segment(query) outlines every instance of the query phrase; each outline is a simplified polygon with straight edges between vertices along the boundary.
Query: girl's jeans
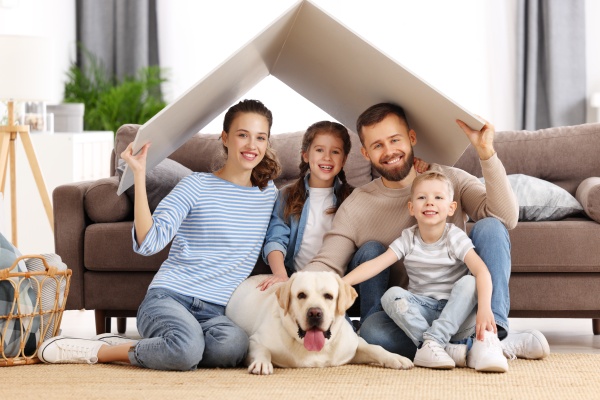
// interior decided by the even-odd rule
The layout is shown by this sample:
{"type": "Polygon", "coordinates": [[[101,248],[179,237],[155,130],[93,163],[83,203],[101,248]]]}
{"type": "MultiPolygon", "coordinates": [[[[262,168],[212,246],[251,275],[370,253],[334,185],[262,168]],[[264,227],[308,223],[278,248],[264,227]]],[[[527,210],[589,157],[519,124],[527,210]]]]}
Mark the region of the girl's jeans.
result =
{"type": "Polygon", "coordinates": [[[182,295],[167,289],[155,288],[148,291],[137,312],[137,328],[143,338],[130,350],[129,359],[132,365],[159,370],[193,370],[199,367],[234,367],[243,361],[248,348],[249,340],[245,332],[224,315],[225,307],[205,302],[197,298],[182,295]]]}
{"type": "Polygon", "coordinates": [[[447,300],[437,300],[430,297],[414,294],[400,287],[393,287],[388,290],[381,299],[381,303],[385,312],[406,334],[417,346],[425,340],[434,340],[443,347],[451,341],[455,342],[465,340],[475,332],[475,326],[477,295],[475,279],[472,275],[465,275],[455,283],[447,300]]]}

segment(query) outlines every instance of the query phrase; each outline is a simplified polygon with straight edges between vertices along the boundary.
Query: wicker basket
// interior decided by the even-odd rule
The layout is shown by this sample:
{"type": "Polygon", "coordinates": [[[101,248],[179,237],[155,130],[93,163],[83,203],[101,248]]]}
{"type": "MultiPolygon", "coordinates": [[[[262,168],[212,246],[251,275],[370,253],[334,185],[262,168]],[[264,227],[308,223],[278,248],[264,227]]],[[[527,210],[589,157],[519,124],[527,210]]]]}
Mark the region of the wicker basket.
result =
{"type": "Polygon", "coordinates": [[[45,339],[57,335],[59,331],[63,313],[67,299],[72,271],[68,269],[60,271],[54,266],[49,266],[46,259],[40,255],[26,255],[16,259],[11,267],[0,270],[0,288],[5,294],[14,292],[12,302],[4,302],[4,307],[0,310],[0,314],[4,314],[3,310],[9,312],[5,315],[0,315],[0,366],[26,365],[40,362],[37,356],[37,350],[45,339]],[[46,271],[24,272],[18,272],[17,264],[22,260],[40,258],[46,271]],[[27,307],[22,306],[23,300],[18,296],[27,296],[27,307]],[[6,340],[12,340],[10,346],[6,346],[6,340]]]}

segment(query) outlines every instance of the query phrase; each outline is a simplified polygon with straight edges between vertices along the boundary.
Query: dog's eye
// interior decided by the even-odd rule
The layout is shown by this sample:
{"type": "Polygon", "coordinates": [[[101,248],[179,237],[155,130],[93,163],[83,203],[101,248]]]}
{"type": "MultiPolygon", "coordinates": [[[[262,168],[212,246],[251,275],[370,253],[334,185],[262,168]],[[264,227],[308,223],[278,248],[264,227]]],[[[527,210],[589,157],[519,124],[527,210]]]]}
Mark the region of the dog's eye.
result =
{"type": "Polygon", "coordinates": [[[300,292],[299,294],[298,292],[297,298],[300,299],[305,299],[307,297],[305,293],[304,292],[300,292]]]}
{"type": "Polygon", "coordinates": [[[333,295],[332,295],[328,293],[326,293],[325,295],[324,293],[324,298],[328,300],[333,300],[333,295]]]}

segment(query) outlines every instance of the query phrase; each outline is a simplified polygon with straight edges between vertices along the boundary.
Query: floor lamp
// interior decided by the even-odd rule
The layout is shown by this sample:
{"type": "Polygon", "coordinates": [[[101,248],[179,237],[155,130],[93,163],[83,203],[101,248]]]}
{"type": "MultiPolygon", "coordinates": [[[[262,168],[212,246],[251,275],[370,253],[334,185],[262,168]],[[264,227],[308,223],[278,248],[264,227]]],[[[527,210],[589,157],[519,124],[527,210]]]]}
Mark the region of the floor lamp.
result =
{"type": "Polygon", "coordinates": [[[7,168],[10,164],[11,210],[12,243],[18,247],[17,216],[16,140],[20,138],[48,218],[52,231],[54,226],[52,205],[30,136],[29,125],[18,125],[15,116],[15,101],[46,101],[52,97],[52,50],[51,41],[43,37],[0,35],[0,91],[0,99],[7,102],[7,124],[0,127],[0,190],[4,196],[6,182],[7,168]]]}

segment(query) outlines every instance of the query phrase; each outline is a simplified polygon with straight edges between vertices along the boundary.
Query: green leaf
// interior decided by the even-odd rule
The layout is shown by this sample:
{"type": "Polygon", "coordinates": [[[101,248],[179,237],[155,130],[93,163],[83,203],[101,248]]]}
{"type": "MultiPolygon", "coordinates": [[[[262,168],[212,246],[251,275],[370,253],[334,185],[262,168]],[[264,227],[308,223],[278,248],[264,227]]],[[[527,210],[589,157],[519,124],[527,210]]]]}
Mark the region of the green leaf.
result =
{"type": "Polygon", "coordinates": [[[141,68],[134,77],[126,77],[119,81],[115,76],[109,75],[103,65],[98,61],[97,57],[82,47],[82,53],[88,62],[88,67],[84,70],[74,63],[69,68],[65,85],[64,102],[69,103],[85,103],[84,130],[108,130],[115,133],[120,126],[127,123],[144,124],[166,106],[161,93],[161,84],[165,82],[164,70],[156,66],[152,66],[141,68]]]}

